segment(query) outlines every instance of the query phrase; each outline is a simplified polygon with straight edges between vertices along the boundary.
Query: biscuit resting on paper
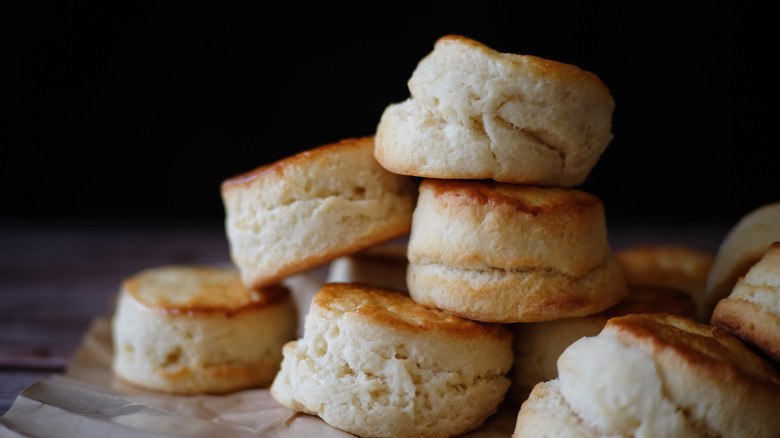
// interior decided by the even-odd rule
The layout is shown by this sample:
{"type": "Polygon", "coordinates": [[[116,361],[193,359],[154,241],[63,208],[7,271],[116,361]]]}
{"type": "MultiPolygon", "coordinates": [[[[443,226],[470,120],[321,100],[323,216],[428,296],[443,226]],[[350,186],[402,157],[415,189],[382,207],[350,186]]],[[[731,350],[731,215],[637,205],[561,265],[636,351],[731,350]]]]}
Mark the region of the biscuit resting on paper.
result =
{"type": "Polygon", "coordinates": [[[382,437],[426,437],[431,438],[456,436],[477,428],[498,408],[509,385],[506,375],[512,363],[511,332],[502,325],[480,323],[463,319],[416,303],[402,292],[379,289],[360,284],[328,283],[315,295],[306,319],[303,337],[286,345],[281,369],[271,387],[272,396],[283,405],[296,411],[317,415],[333,427],[361,436],[382,437]]]}
{"type": "Polygon", "coordinates": [[[244,287],[236,270],[232,268],[174,265],[166,265],[144,270],[123,281],[112,321],[112,331],[114,350],[112,369],[121,379],[149,389],[182,394],[221,393],[270,384],[279,368],[283,345],[296,337],[298,313],[289,290],[278,284],[251,291],[244,287]]]}

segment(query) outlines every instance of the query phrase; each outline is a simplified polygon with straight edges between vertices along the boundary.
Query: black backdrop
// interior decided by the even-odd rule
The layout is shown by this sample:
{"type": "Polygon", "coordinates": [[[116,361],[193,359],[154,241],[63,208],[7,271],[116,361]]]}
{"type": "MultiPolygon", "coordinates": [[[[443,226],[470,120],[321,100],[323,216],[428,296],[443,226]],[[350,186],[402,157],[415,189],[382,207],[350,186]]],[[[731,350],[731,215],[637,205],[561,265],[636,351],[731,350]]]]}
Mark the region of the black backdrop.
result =
{"type": "Polygon", "coordinates": [[[436,38],[449,33],[465,35],[502,51],[534,55],[569,63],[596,73],[609,87],[617,104],[613,120],[614,139],[581,188],[602,198],[609,216],[669,221],[719,219],[731,221],[760,205],[780,200],[774,133],[777,125],[774,99],[776,42],[769,12],[735,2],[708,1],[697,7],[657,2],[383,2],[342,8],[332,3],[276,5],[258,2],[168,5],[135,3],[121,7],[115,3],[26,2],[24,8],[3,14],[3,64],[2,131],[3,139],[1,220],[54,224],[69,223],[218,224],[225,218],[218,189],[223,179],[294,153],[345,138],[372,134],[385,105],[407,98],[406,82],[418,61],[431,51],[436,38]]]}

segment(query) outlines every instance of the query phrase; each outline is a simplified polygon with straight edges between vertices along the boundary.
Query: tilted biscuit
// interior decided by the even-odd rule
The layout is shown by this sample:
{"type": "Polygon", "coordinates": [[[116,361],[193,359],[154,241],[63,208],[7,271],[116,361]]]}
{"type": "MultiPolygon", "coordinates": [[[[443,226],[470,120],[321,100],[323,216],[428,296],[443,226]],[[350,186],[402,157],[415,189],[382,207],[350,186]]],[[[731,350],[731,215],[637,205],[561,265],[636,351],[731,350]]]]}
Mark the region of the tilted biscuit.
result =
{"type": "Polygon", "coordinates": [[[673,438],[729,436],[776,437],[780,426],[777,408],[780,404],[780,373],[738,339],[722,329],[671,314],[631,314],[610,319],[598,335],[580,339],[567,348],[558,359],[558,378],[537,385],[519,411],[513,437],[587,436],[592,437],[654,436],[673,438]]]}
{"type": "Polygon", "coordinates": [[[328,262],[339,257],[409,233],[416,194],[416,184],[411,178],[390,173],[379,165],[373,157],[373,137],[362,137],[323,146],[298,154],[225,181],[221,188],[226,214],[226,228],[232,259],[241,272],[246,287],[259,287],[328,262]]]}
{"type": "Polygon", "coordinates": [[[756,264],[752,266],[746,274],[738,280],[731,293],[725,298],[719,301],[712,315],[712,324],[722,327],[749,344],[754,345],[778,363],[780,363],[780,242],[774,242],[756,264]]]}
{"type": "Polygon", "coordinates": [[[718,302],[729,295],[738,279],[748,271],[750,267],[756,263],[772,243],[780,240],[780,202],[764,205],[746,214],[730,229],[721,243],[715,256],[714,262],[707,280],[705,292],[705,313],[710,316],[718,302]]]}
{"type": "Polygon", "coordinates": [[[534,322],[592,314],[612,306],[625,297],[628,291],[624,278],[611,253],[607,238],[603,204],[597,197],[579,190],[498,183],[493,181],[473,181],[426,179],[419,186],[419,195],[413,218],[413,227],[409,236],[407,284],[411,296],[418,302],[443,309],[463,317],[487,322],[534,322]]]}
{"type": "Polygon", "coordinates": [[[295,337],[299,317],[288,288],[276,285],[250,291],[242,285],[238,272],[232,268],[168,265],[143,270],[123,281],[112,323],[112,332],[114,351],[112,367],[117,376],[124,380],[150,389],[181,394],[220,393],[269,384],[273,380],[282,359],[282,346],[295,337]]]}
{"type": "Polygon", "coordinates": [[[360,284],[330,283],[324,285],[315,296],[306,319],[303,337],[286,345],[281,369],[271,387],[272,396],[281,404],[296,411],[317,415],[332,426],[359,436],[384,437],[451,437],[475,429],[497,410],[509,385],[506,375],[512,363],[511,332],[504,326],[469,321],[416,303],[404,293],[379,289],[360,284]]]}
{"type": "Polygon", "coordinates": [[[612,139],[611,124],[614,102],[607,88],[598,77],[575,66],[532,56],[499,52],[471,39],[456,35],[447,35],[436,41],[433,51],[420,61],[408,82],[410,97],[405,101],[389,105],[382,114],[376,130],[376,158],[387,169],[396,173],[421,177],[455,179],[493,179],[501,182],[573,187],[583,182],[612,139]]]}

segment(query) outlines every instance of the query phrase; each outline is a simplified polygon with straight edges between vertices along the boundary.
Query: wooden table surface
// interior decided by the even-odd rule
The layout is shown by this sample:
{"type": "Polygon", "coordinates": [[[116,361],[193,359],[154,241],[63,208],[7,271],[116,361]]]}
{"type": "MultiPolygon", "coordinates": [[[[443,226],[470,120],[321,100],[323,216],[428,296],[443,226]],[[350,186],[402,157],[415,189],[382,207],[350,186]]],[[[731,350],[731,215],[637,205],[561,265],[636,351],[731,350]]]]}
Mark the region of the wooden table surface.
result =
{"type": "Polygon", "coordinates": [[[7,411],[20,391],[45,376],[64,371],[80,344],[80,340],[93,318],[111,314],[120,281],[144,268],[170,263],[202,264],[223,263],[229,260],[228,246],[221,224],[206,228],[161,228],[88,226],[84,225],[63,227],[0,225],[0,415],[7,411]]]}
{"type": "MultiPolygon", "coordinates": [[[[42,378],[65,370],[80,344],[81,339],[90,322],[96,317],[110,315],[121,280],[145,268],[171,263],[198,264],[223,263],[229,261],[228,244],[221,224],[203,227],[160,227],[88,225],[59,226],[6,224],[0,223],[0,416],[6,412],[23,389],[42,378]]],[[[613,249],[640,243],[679,243],[714,252],[731,224],[700,224],[650,225],[629,221],[610,225],[610,241],[613,249]]]]}

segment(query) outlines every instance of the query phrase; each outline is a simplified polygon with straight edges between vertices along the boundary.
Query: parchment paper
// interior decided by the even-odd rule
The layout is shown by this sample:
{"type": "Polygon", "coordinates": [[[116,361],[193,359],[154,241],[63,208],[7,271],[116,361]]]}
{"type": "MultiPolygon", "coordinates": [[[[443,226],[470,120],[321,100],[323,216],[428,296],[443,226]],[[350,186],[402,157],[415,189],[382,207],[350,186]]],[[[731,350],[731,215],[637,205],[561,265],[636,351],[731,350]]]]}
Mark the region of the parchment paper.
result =
{"type": "MultiPolygon", "coordinates": [[[[294,412],[278,404],[271,396],[267,388],[245,390],[223,395],[180,396],[153,392],[136,388],[116,379],[111,372],[112,349],[109,316],[96,318],[90,326],[74,359],[64,375],[55,375],[37,382],[23,391],[6,414],[0,417],[0,437],[121,437],[277,437],[354,437],[328,425],[318,417],[294,412]]],[[[506,402],[483,426],[465,436],[469,438],[505,438],[512,435],[518,408],[506,402]]],[[[292,277],[285,282],[295,296],[302,317],[298,335],[302,335],[302,323],[312,297],[325,280],[324,271],[317,270],[292,277]]]]}

